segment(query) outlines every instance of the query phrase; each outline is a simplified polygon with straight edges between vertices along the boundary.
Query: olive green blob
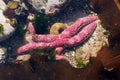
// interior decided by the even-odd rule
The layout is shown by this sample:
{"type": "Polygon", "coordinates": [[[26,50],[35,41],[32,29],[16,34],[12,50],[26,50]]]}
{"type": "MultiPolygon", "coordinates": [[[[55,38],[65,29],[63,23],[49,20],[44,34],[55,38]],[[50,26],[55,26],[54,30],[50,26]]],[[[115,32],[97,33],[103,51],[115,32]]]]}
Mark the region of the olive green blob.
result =
{"type": "Polygon", "coordinates": [[[3,34],[4,30],[4,28],[2,24],[0,24],[0,34],[3,34]]]}
{"type": "Polygon", "coordinates": [[[84,61],[78,58],[76,60],[77,65],[75,65],[79,68],[84,68],[88,65],[89,61],[84,61]]]}
{"type": "Polygon", "coordinates": [[[36,14],[35,17],[35,19],[33,23],[34,26],[37,34],[43,34],[48,32],[48,17],[42,14],[36,14]]]}

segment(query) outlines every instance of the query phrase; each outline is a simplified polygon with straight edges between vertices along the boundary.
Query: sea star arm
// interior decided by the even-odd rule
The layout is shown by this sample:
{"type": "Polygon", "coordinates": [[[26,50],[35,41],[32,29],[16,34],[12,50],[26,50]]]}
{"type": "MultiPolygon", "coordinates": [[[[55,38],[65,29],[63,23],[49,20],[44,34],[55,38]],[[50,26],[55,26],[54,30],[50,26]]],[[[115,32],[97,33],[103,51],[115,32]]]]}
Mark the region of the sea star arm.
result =
{"type": "Polygon", "coordinates": [[[98,16],[86,16],[88,17],[84,17],[79,19],[73,24],[62,32],[59,36],[61,38],[69,38],[75,35],[79,32],[80,32],[81,28],[82,28],[91,23],[98,19],[98,16]]]}
{"type": "Polygon", "coordinates": [[[55,49],[54,53],[57,54],[61,54],[63,52],[64,48],[65,47],[59,47],[55,48],[55,49]]]}
{"type": "MultiPolygon", "coordinates": [[[[69,38],[73,36],[80,31],[80,29],[84,27],[86,25],[98,19],[98,16],[88,16],[77,20],[74,24],[70,26],[66,29],[59,35],[39,35],[37,34],[33,35],[33,41],[40,42],[51,42],[57,40],[59,37],[59,39],[62,38],[60,39],[65,38],[69,38]]],[[[28,28],[29,32],[34,33],[33,30],[34,32],[34,28],[32,26],[28,26],[28,28]],[[29,28],[30,27],[32,28],[29,28]]]]}
{"type": "Polygon", "coordinates": [[[33,41],[38,42],[38,41],[41,42],[50,42],[55,40],[59,37],[56,35],[49,35],[51,34],[44,35],[40,35],[36,34],[33,24],[30,22],[28,24],[28,30],[30,34],[31,36],[32,34],[33,41]]]}
{"type": "Polygon", "coordinates": [[[19,49],[18,47],[17,53],[21,53],[27,51],[39,48],[39,47],[43,49],[48,48],[64,47],[70,47],[75,46],[81,43],[89,37],[90,37],[90,36],[93,32],[97,25],[97,24],[98,23],[94,22],[88,25],[79,32],[78,34],[71,38],[68,38],[58,39],[50,43],[41,42],[37,43],[29,43],[20,47],[19,49]]]}
{"type": "Polygon", "coordinates": [[[52,48],[53,47],[62,47],[62,46],[66,47],[70,47],[75,46],[81,43],[89,37],[90,37],[90,36],[93,32],[97,25],[96,22],[94,22],[88,25],[84,28],[76,35],[71,38],[67,38],[59,39],[55,41],[51,42],[49,46],[52,48]]]}

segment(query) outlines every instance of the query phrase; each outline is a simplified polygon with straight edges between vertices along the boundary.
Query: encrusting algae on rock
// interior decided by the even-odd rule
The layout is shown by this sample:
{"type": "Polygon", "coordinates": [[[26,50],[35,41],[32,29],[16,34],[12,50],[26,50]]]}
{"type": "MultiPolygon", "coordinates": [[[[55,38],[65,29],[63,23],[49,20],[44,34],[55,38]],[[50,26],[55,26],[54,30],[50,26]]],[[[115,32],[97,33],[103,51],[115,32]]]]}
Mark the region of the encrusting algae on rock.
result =
{"type": "MultiPolygon", "coordinates": [[[[103,46],[108,46],[109,45],[108,40],[108,38],[109,34],[108,34],[107,35],[103,33],[109,33],[108,31],[103,28],[100,22],[101,21],[97,21],[97,25],[96,29],[89,39],[85,42],[83,42],[85,43],[81,45],[75,48],[75,49],[65,53],[65,57],[66,56],[68,61],[75,67],[80,67],[79,62],[80,61],[81,62],[82,61],[86,63],[84,65],[87,65],[90,61],[90,57],[96,57],[98,52],[99,51],[100,51],[103,46]],[[71,58],[75,60],[73,60],[69,59],[71,58]],[[70,54],[71,52],[71,56],[70,54]]],[[[83,64],[82,62],[81,66],[83,66],[83,64]]]]}
{"type": "Polygon", "coordinates": [[[7,19],[3,13],[4,9],[6,8],[6,4],[2,1],[0,1],[1,4],[0,5],[3,5],[1,6],[0,7],[0,34],[1,32],[0,37],[0,41],[6,40],[8,38],[12,35],[15,30],[16,29],[12,28],[14,27],[9,24],[11,23],[7,23],[8,17],[7,19]]]}
{"type": "Polygon", "coordinates": [[[0,24],[0,34],[3,34],[4,30],[4,28],[2,24],[0,24]]]}

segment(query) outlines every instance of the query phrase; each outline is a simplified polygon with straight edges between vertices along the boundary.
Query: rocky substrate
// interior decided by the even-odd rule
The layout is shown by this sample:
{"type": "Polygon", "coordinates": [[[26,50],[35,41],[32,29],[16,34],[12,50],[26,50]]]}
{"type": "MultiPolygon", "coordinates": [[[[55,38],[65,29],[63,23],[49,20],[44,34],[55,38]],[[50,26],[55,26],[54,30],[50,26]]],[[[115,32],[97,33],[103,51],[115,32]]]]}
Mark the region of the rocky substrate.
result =
{"type": "Polygon", "coordinates": [[[81,67],[86,66],[90,59],[90,57],[96,57],[98,52],[99,51],[100,51],[102,47],[108,45],[108,38],[109,32],[105,29],[103,28],[100,22],[98,22],[96,30],[94,32],[88,40],[87,40],[82,44],[77,47],[75,47],[71,50],[66,50],[65,54],[64,54],[67,58],[67,59],[71,65],[77,68],[80,68],[78,67],[83,68],[81,67]],[[83,65],[83,66],[80,65],[84,64],[83,65]]]}
{"type": "Polygon", "coordinates": [[[7,22],[8,18],[5,17],[3,13],[4,9],[5,11],[6,5],[2,0],[0,2],[0,41],[6,40],[8,38],[12,35],[15,30],[14,27],[10,25],[11,24],[7,22]]]}

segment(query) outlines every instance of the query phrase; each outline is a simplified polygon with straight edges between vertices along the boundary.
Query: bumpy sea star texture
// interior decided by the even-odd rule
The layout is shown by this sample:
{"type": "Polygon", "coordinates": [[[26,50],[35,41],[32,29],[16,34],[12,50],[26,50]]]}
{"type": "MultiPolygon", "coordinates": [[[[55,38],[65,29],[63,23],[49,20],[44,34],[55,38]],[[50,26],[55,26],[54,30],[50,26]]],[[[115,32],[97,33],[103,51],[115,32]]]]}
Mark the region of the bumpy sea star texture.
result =
{"type": "MultiPolygon", "coordinates": [[[[74,24],[70,26],[66,29],[59,35],[55,36],[57,35],[37,35],[37,34],[33,36],[33,40],[37,42],[50,42],[54,41],[59,38],[60,39],[65,38],[69,38],[73,36],[79,32],[81,28],[82,28],[86,25],[98,19],[98,17],[96,16],[86,16],[88,17],[84,17],[82,18],[77,20],[74,24]]],[[[59,47],[55,49],[55,53],[60,54],[63,50],[63,48],[61,47],[59,47]]],[[[29,26],[29,30],[31,34],[34,33],[35,33],[35,31],[32,25],[30,24],[29,26]]]]}
{"type": "MultiPolygon", "coordinates": [[[[38,34],[35,34],[35,31],[32,25],[32,23],[29,23],[28,28],[31,35],[33,36],[33,41],[34,41],[33,43],[29,43],[22,46],[17,50],[17,53],[21,53],[31,50],[39,48],[44,49],[50,48],[52,49],[57,48],[58,51],[55,51],[59,53],[61,52],[62,49],[63,51],[63,47],[71,47],[76,46],[80,44],[88,38],[92,34],[95,29],[97,25],[96,22],[93,22],[99,18],[96,16],[87,16],[89,17],[85,17],[81,19],[80,19],[74,23],[74,24],[70,26],[66,29],[59,35],[58,36],[54,35],[38,35],[39,37],[34,37],[34,36],[38,34]],[[44,38],[43,37],[45,38],[43,39],[40,42],[40,40],[36,42],[35,42],[36,40],[34,39],[40,38],[38,39],[44,38]],[[55,37],[54,40],[50,37],[55,37]],[[40,37],[41,36],[41,38],[40,37]]],[[[57,55],[56,54],[56,59],[61,59],[64,57],[57,55]]]]}
{"type": "MultiPolygon", "coordinates": [[[[59,38],[60,39],[65,38],[69,38],[73,36],[79,32],[81,28],[82,28],[86,25],[98,19],[98,16],[86,16],[88,17],[84,17],[82,18],[77,20],[74,24],[70,26],[66,29],[59,35],[49,35],[51,34],[45,35],[39,35],[35,34],[33,37],[33,40],[37,42],[50,42],[54,41],[59,38]]],[[[30,33],[34,33],[35,31],[34,32],[33,27],[30,23],[29,27],[31,27],[29,29],[30,33]]]]}
{"type": "Polygon", "coordinates": [[[86,39],[94,30],[96,26],[96,23],[94,22],[92,23],[87,26],[80,32],[78,34],[71,38],[60,38],[59,40],[59,38],[54,41],[49,43],[43,42],[39,42],[35,43],[37,42],[33,43],[27,44],[18,49],[18,53],[20,53],[31,49],[35,49],[39,47],[43,49],[48,48],[63,47],[61,46],[67,47],[71,47],[76,45],[80,43],[86,39]]]}

